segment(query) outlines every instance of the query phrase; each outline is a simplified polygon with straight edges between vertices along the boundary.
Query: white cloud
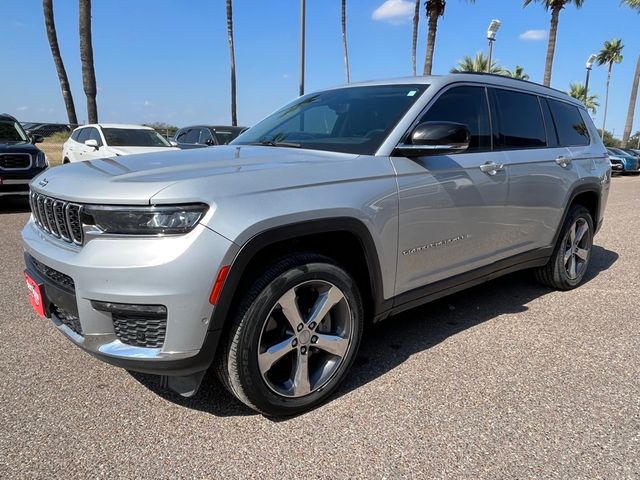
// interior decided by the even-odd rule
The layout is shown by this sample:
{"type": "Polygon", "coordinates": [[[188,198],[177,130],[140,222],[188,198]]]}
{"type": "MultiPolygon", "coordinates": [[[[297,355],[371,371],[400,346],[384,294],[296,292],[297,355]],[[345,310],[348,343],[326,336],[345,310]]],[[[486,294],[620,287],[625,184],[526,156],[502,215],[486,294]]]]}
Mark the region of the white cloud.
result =
{"type": "Polygon", "coordinates": [[[282,75],[283,80],[284,79],[286,79],[290,78],[290,75],[286,73],[282,75]]]}
{"type": "Polygon", "coordinates": [[[414,4],[406,0],[384,0],[386,1],[373,12],[372,17],[375,20],[387,21],[393,24],[401,24],[408,20],[412,17],[414,10],[414,4]]]}
{"type": "Polygon", "coordinates": [[[25,111],[29,109],[29,107],[27,106],[20,106],[15,109],[18,111],[25,111]]]}
{"type": "Polygon", "coordinates": [[[144,100],[143,105],[145,107],[151,107],[153,105],[151,101],[147,100],[144,100]]]}
{"type": "Polygon", "coordinates": [[[547,34],[546,30],[541,30],[531,29],[533,30],[528,30],[520,34],[519,38],[526,41],[538,41],[546,39],[547,34]]]}

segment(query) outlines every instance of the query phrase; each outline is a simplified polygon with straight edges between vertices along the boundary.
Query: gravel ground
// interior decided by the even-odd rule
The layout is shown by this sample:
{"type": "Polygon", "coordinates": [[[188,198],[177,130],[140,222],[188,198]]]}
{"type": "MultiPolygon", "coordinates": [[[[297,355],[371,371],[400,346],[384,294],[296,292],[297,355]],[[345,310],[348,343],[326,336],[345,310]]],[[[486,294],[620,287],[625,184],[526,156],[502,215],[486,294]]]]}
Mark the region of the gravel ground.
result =
{"type": "Polygon", "coordinates": [[[605,225],[597,238],[587,283],[573,292],[554,292],[536,285],[527,273],[512,275],[398,316],[367,332],[357,363],[346,383],[328,403],[305,415],[281,421],[271,420],[245,409],[210,378],[195,400],[185,400],[161,389],[155,377],[136,375],[104,364],[79,350],[30,310],[23,280],[19,231],[29,215],[25,204],[0,199],[0,353],[0,478],[145,478],[149,477],[196,478],[400,478],[640,478],[640,342],[638,333],[640,276],[639,178],[615,178],[605,225]]]}

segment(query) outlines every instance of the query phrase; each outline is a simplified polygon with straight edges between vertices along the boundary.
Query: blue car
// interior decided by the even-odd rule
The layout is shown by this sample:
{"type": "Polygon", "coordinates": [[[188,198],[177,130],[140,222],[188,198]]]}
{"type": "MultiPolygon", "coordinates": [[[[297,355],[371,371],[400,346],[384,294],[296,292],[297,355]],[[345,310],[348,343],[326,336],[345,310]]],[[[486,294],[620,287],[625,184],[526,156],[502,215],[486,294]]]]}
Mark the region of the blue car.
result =
{"type": "Polygon", "coordinates": [[[640,173],[640,162],[637,156],[632,155],[618,148],[607,148],[610,160],[612,171],[616,173],[640,173]]]}

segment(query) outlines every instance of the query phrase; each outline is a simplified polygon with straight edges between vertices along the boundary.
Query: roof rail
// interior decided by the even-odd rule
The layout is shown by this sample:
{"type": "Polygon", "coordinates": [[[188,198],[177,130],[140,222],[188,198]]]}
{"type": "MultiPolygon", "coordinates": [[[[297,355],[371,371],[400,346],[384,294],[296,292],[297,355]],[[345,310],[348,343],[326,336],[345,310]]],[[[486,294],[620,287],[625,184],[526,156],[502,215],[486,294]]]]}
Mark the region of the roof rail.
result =
{"type": "Polygon", "coordinates": [[[469,75],[474,75],[483,76],[494,77],[528,83],[528,84],[532,84],[567,95],[566,92],[555,88],[546,86],[530,80],[526,80],[512,77],[505,75],[495,73],[479,72],[473,72],[451,72],[452,75],[462,74],[469,75]]]}

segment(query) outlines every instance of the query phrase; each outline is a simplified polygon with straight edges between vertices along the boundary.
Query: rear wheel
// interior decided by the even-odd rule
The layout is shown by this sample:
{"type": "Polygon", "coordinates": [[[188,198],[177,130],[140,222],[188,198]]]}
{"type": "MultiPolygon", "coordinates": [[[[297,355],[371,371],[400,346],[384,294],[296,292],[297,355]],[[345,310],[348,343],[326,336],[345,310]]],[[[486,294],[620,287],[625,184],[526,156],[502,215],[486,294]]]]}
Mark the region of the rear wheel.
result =
{"type": "Polygon", "coordinates": [[[572,205],[553,253],[548,263],[544,266],[536,270],[536,278],[541,282],[553,288],[561,290],[567,290],[575,288],[582,282],[587,270],[591,254],[594,233],[593,220],[588,210],[580,205],[572,205]]]}
{"type": "Polygon", "coordinates": [[[360,294],[352,277],[330,259],[319,255],[302,253],[293,255],[275,263],[257,279],[241,301],[229,333],[226,348],[218,358],[218,371],[224,384],[236,397],[249,406],[267,415],[293,415],[309,409],[326,399],[344,378],[355,357],[360,341],[363,325],[363,310],[360,294]]]}

